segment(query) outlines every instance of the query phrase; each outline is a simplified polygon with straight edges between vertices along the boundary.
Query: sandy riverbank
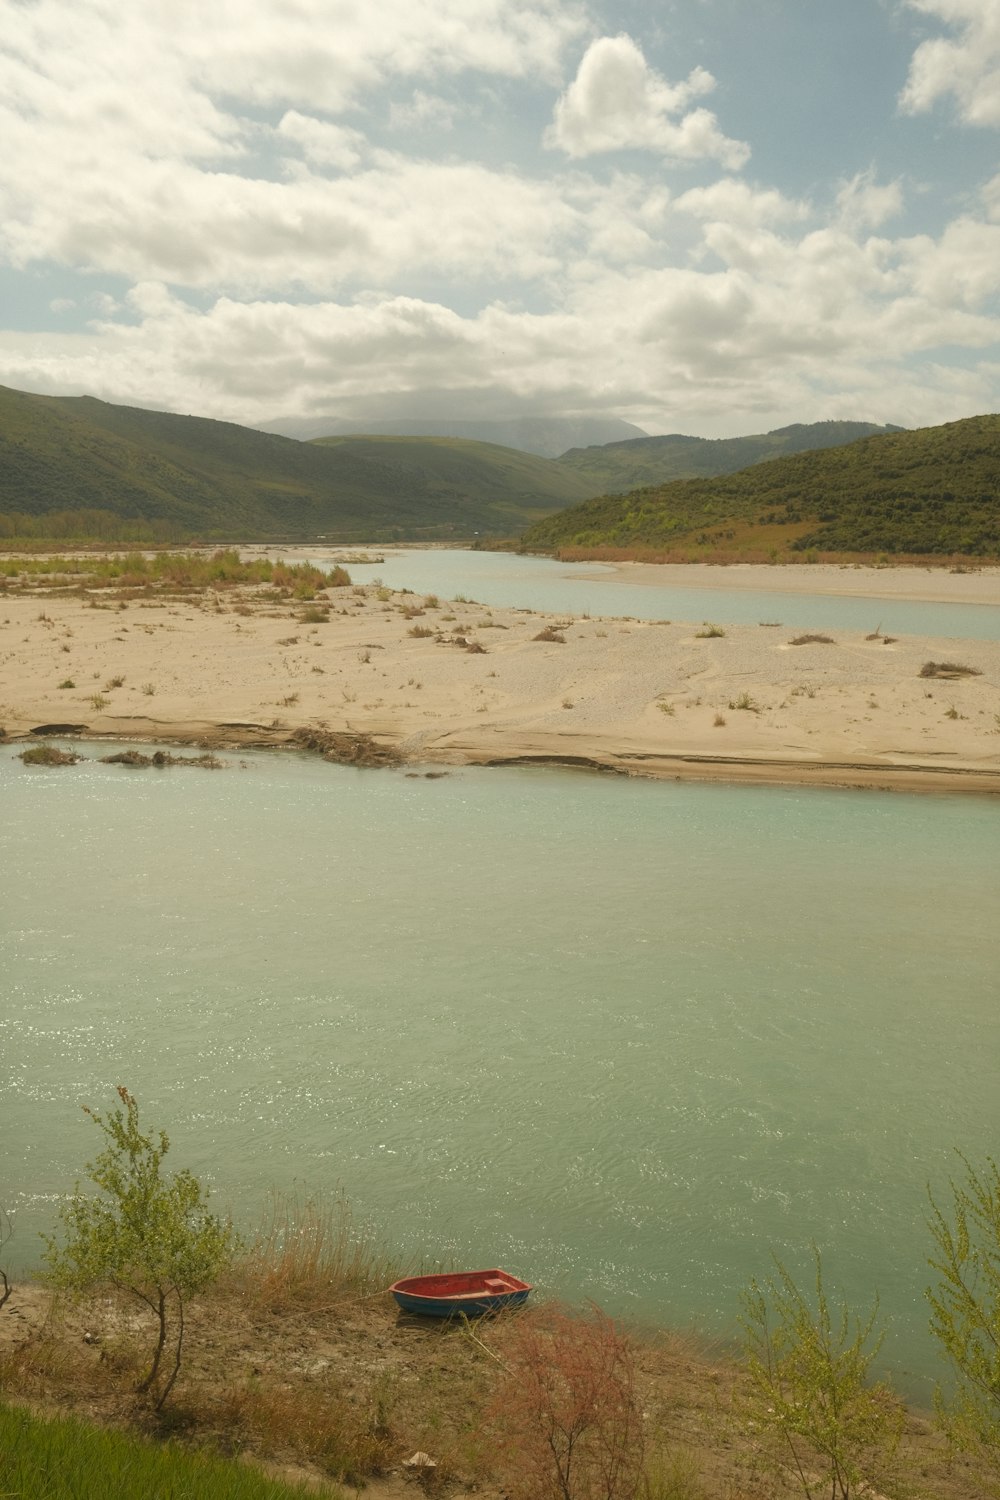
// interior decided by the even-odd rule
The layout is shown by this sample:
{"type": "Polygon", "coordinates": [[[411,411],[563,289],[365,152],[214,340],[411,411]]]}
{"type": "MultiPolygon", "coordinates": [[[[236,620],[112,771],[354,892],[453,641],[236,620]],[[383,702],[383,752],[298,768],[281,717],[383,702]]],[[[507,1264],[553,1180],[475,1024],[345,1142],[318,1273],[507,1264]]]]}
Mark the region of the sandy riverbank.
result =
{"type": "Polygon", "coordinates": [[[716,588],[728,591],[740,589],[780,593],[861,597],[1000,606],[1000,568],[988,567],[958,573],[941,566],[906,566],[877,568],[851,564],[778,565],[742,564],[653,564],[627,563],[602,564],[598,572],[593,564],[581,563],[573,570],[576,577],[608,579],[607,567],[612,567],[615,583],[654,584],[671,588],[716,588]]]}
{"type": "MultiPolygon", "coordinates": [[[[1000,644],[907,637],[891,642],[837,630],[834,641],[791,645],[797,633],[786,628],[729,625],[722,636],[704,637],[702,625],[559,617],[402,595],[371,586],[333,590],[328,620],[305,619],[305,607],[252,589],[169,598],[12,592],[0,599],[0,724],[9,739],[27,737],[38,725],[69,724],[90,735],[230,744],[280,744],[305,725],[375,738],[415,764],[557,761],[650,776],[1000,792],[1000,644]],[[925,662],[957,660],[979,674],[949,679],[920,677],[925,662]],[[536,641],[545,626],[565,638],[536,641]]],[[[986,575],[927,574],[928,587],[960,590],[949,598],[976,598],[986,575]]],[[[797,585],[792,569],[766,570],[766,587],[797,585]]],[[[741,569],[716,569],[732,588],[741,569]]],[[[822,568],[802,567],[813,591],[822,568]]]]}

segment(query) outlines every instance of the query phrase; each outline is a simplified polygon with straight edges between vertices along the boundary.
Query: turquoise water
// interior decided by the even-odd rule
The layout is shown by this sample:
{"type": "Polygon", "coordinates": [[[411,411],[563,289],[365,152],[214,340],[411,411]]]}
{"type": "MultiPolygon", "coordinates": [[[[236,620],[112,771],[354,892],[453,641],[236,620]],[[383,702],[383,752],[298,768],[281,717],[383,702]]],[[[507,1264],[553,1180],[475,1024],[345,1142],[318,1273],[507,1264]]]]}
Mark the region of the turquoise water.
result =
{"type": "Polygon", "coordinates": [[[597,564],[564,564],[545,558],[445,549],[414,549],[388,554],[382,564],[349,566],[355,582],[369,582],[378,577],[388,586],[453,598],[458,592],[483,604],[569,613],[685,621],[709,620],[723,624],[758,624],[765,620],[796,628],[838,628],[870,632],[879,627],[885,632],[1000,641],[1000,598],[995,605],[928,603],[895,599],[839,597],[738,589],[662,586],[644,583],[621,584],[614,569],[597,564]],[[597,572],[598,578],[579,578],[581,571],[597,572]]]}
{"type": "Polygon", "coordinates": [[[891,1326],[885,1354],[910,1390],[924,1391],[935,1360],[925,1328],[926,1184],[946,1185],[957,1147],[979,1160],[998,1149],[1000,1009],[997,1004],[1000,805],[987,799],[640,782],[553,770],[460,769],[440,781],[338,767],[295,755],[246,755],[226,771],[132,772],[91,762],[58,772],[26,769],[0,748],[0,968],[5,980],[0,1035],[0,1200],[16,1213],[9,1264],[37,1262],[37,1234],[99,1143],[79,1104],[108,1105],[120,1080],[137,1092],[148,1120],[169,1128],[176,1160],[209,1177],[220,1198],[251,1223],[269,1186],[345,1187],[357,1210],[407,1255],[508,1266],[548,1290],[636,1318],[733,1333],[741,1286],[777,1252],[796,1274],[808,1274],[810,1241],[822,1247],[830,1281],[864,1304],[876,1288],[891,1326]]]}

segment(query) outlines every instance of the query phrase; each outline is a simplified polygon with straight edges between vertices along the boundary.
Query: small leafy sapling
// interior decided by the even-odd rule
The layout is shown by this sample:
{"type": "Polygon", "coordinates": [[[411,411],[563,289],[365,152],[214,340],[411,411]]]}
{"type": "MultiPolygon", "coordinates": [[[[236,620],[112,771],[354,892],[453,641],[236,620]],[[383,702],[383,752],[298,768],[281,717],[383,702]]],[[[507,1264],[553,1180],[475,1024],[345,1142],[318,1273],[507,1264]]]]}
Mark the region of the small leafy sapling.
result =
{"type": "Polygon", "coordinates": [[[745,1426],[753,1433],[776,1439],[775,1466],[791,1473],[807,1500],[848,1500],[869,1492],[873,1484],[886,1494],[889,1481],[888,1471],[902,1435],[905,1410],[886,1385],[870,1382],[870,1368],[882,1345],[877,1303],[864,1321],[853,1316],[847,1304],[832,1309],[823,1285],[821,1257],[814,1247],[815,1269],[814,1298],[809,1300],[779,1261],[775,1277],[762,1284],[753,1279],[743,1298],[743,1323],[748,1381],[742,1405],[745,1426]]]}
{"type": "Polygon", "coordinates": [[[965,1172],[963,1181],[950,1183],[952,1199],[949,1214],[931,1197],[930,1228],[935,1251],[928,1261],[939,1280],[926,1292],[931,1308],[931,1330],[952,1367],[955,1378],[954,1393],[947,1399],[938,1393],[937,1407],[942,1426],[955,1446],[978,1454],[1000,1480],[1000,1169],[991,1157],[979,1171],[960,1153],[965,1172]]]}
{"type": "Polygon", "coordinates": [[[107,1282],[149,1306],[157,1321],[157,1336],[150,1366],[136,1388],[139,1393],[152,1395],[156,1411],[163,1406],[176,1380],[182,1359],[186,1299],[211,1285],[231,1260],[238,1244],[231,1222],[206,1211],[207,1195],[198,1180],[186,1169],[167,1176],[161,1166],[170,1144],[164,1131],[142,1133],[137,1101],[123,1085],[116,1090],[122,1105],[104,1117],[84,1105],[85,1111],[107,1138],[106,1147],[86,1171],[100,1193],[92,1196],[77,1190],[59,1213],[67,1240],[62,1245],[45,1235],[50,1279],[56,1285],[78,1293],[107,1282]]]}
{"type": "MultiPolygon", "coordinates": [[[[11,1220],[5,1211],[0,1208],[0,1252],[11,1237],[11,1220]]],[[[1,1310],[11,1297],[13,1289],[10,1284],[5,1270],[0,1266],[0,1308],[1,1310]]]]}

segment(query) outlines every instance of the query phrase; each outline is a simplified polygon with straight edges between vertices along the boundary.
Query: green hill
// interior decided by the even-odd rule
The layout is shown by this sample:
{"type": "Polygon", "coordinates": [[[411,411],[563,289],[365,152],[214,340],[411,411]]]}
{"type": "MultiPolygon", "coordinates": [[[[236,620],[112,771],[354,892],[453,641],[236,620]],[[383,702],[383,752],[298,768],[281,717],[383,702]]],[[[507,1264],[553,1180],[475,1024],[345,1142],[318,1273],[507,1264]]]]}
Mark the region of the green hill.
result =
{"type": "Polygon", "coordinates": [[[114,405],[89,398],[44,397],[0,388],[0,535],[44,526],[61,512],[68,527],[107,515],[148,534],[219,539],[241,536],[383,540],[465,538],[474,533],[512,536],[530,522],[594,493],[591,483],[550,461],[484,443],[412,438],[399,445],[390,439],[338,440],[331,444],[305,443],[219,421],[114,405]]]}
{"type": "Polygon", "coordinates": [[[582,448],[645,436],[643,429],[621,419],[601,416],[579,417],[553,416],[490,418],[451,418],[443,415],[433,419],[417,419],[402,416],[347,420],[328,415],[319,417],[277,419],[259,424],[262,430],[304,440],[317,438],[362,435],[461,438],[494,444],[545,457],[557,458],[569,448],[582,448]]]}
{"type": "Polygon", "coordinates": [[[902,429],[855,421],[826,421],[809,424],[794,424],[767,433],[736,438],[713,440],[677,434],[639,438],[607,443],[601,446],[569,449],[558,461],[598,486],[604,492],[613,493],[666,483],[674,479],[706,477],[735,472],[754,464],[798,452],[839,446],[865,437],[902,429]]]}
{"type": "Polygon", "coordinates": [[[674,482],[621,495],[603,495],[533,526],[521,541],[526,550],[666,552],[690,547],[776,554],[808,550],[855,553],[1000,555],[1000,415],[985,415],[930,428],[886,433],[844,445],[756,464],[733,475],[674,482]]]}
{"type": "Polygon", "coordinates": [[[561,468],[558,462],[496,444],[469,439],[428,436],[344,435],[317,439],[308,445],[400,475],[404,484],[419,483],[427,497],[458,497],[475,495],[478,503],[489,507],[505,524],[503,529],[508,536],[519,529],[527,510],[548,512],[594,494],[593,483],[561,468]]]}

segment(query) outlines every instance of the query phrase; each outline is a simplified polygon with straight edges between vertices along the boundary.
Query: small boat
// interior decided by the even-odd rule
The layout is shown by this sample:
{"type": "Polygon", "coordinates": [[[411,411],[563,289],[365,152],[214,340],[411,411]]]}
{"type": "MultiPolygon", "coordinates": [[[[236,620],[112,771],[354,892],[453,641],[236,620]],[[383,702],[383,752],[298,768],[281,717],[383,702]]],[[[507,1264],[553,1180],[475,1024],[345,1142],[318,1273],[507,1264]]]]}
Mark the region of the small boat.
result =
{"type": "Polygon", "coordinates": [[[447,1318],[462,1315],[474,1317],[523,1304],[532,1289],[531,1285],[499,1269],[444,1273],[405,1278],[394,1283],[389,1289],[399,1306],[405,1311],[433,1317],[447,1318]]]}

